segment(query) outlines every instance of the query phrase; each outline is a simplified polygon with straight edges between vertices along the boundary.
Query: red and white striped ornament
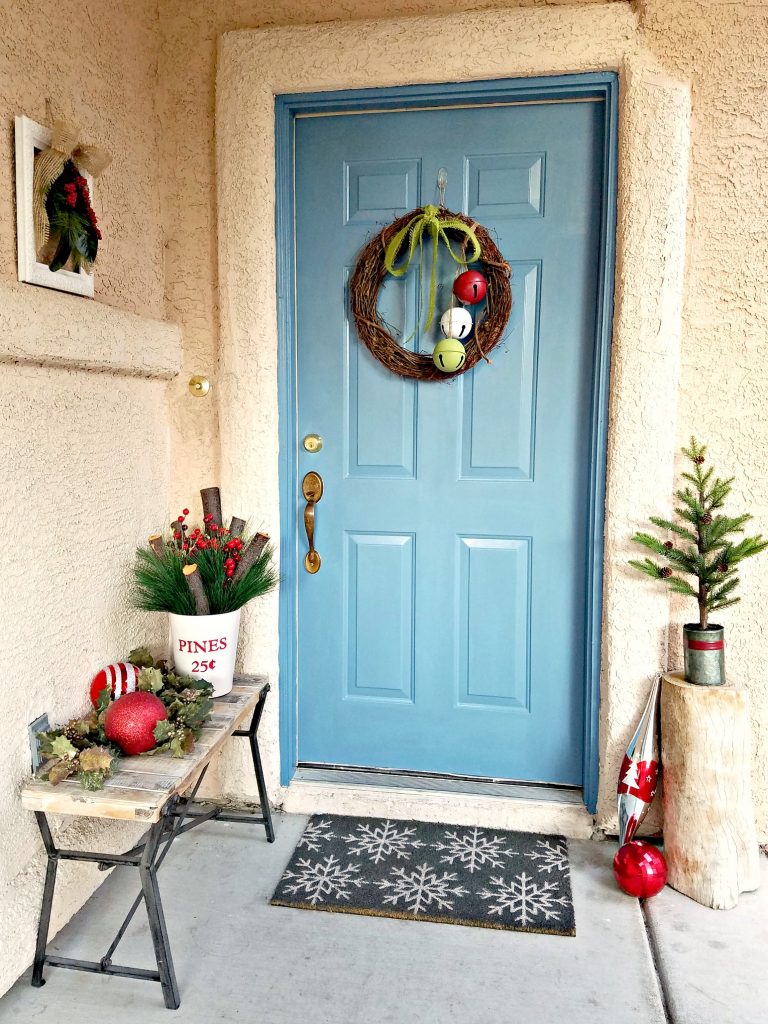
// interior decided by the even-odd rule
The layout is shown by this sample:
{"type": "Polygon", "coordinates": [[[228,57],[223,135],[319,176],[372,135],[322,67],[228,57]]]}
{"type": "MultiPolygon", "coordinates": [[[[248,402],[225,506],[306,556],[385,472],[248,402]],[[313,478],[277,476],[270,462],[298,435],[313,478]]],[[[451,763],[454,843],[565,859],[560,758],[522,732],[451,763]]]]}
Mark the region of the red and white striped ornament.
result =
{"type": "Polygon", "coordinates": [[[129,663],[118,663],[109,665],[103,669],[93,678],[90,688],[90,697],[94,708],[98,703],[99,695],[108,685],[111,690],[112,699],[127,693],[133,692],[138,689],[139,668],[129,663]]]}

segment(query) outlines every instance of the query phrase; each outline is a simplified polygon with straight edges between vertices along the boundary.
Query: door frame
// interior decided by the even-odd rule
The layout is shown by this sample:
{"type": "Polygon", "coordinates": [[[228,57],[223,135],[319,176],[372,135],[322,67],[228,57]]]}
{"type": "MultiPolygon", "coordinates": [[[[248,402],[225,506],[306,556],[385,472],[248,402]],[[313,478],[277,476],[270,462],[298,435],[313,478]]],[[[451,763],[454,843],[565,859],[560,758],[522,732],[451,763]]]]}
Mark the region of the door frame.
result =
{"type": "Polygon", "coordinates": [[[599,729],[605,487],[607,457],[610,356],[613,315],[618,153],[618,76],[614,71],[539,77],[279,95],[275,97],[277,318],[278,324],[279,483],[280,519],[279,672],[280,762],[281,784],[288,785],[296,770],[298,758],[298,576],[302,562],[299,556],[298,474],[296,281],[294,224],[295,120],[299,115],[389,111],[399,109],[452,106],[460,104],[539,103],[578,99],[595,99],[604,102],[604,167],[600,239],[600,264],[591,403],[587,580],[584,671],[585,689],[583,736],[582,796],[589,813],[595,813],[599,778],[599,729]]]}

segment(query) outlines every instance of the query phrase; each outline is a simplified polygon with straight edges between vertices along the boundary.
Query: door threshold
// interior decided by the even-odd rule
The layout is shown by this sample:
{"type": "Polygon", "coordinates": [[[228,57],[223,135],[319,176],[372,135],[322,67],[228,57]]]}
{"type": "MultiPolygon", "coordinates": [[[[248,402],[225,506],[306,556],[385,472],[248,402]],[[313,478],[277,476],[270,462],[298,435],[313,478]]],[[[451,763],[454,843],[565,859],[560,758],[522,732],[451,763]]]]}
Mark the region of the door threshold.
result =
{"type": "Polygon", "coordinates": [[[293,778],[297,781],[352,786],[363,786],[433,793],[458,794],[574,805],[583,806],[582,788],[543,783],[534,783],[423,772],[301,763],[297,768],[293,778]]]}

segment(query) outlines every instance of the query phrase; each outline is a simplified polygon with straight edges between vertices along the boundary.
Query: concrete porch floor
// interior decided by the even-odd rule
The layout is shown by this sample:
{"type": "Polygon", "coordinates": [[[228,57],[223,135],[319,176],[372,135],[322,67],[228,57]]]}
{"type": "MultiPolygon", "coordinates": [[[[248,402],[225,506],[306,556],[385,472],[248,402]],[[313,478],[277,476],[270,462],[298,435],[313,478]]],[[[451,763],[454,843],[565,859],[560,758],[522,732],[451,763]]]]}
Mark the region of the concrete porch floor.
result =
{"type": "MultiPolygon", "coordinates": [[[[276,818],[278,841],[269,847],[260,831],[241,825],[206,825],[179,840],[160,873],[160,882],[182,1001],[179,1012],[164,1009],[159,985],[48,968],[43,989],[31,989],[28,970],[0,1003],[0,1021],[23,1024],[41,1019],[66,1024],[100,1019],[113,1024],[159,1024],[178,1019],[190,1024],[268,1021],[272,1024],[484,1024],[495,1022],[560,1024],[764,1024],[768,1005],[768,860],[763,859],[764,881],[761,893],[744,895],[738,908],[730,912],[708,911],[668,888],[644,909],[616,889],[610,868],[615,844],[570,840],[577,937],[568,938],[270,907],[268,900],[307,819],[292,815],[276,818]]],[[[137,872],[118,868],[55,940],[52,947],[62,955],[99,959],[137,890],[137,872]]],[[[146,919],[140,911],[117,953],[120,963],[154,967],[146,919]]]]}

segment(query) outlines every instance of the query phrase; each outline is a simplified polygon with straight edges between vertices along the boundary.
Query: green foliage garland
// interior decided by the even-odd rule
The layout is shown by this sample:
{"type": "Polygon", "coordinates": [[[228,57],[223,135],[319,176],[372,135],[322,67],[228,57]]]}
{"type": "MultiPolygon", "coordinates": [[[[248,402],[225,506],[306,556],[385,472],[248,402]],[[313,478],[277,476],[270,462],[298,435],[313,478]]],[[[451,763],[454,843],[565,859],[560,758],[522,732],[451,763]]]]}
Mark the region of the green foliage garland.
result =
{"type": "MultiPolygon", "coordinates": [[[[100,694],[97,707],[82,719],[72,719],[66,725],[39,734],[39,750],[45,759],[38,776],[54,785],[68,778],[76,778],[84,789],[97,790],[102,788],[106,779],[117,769],[122,753],[119,748],[108,740],[104,732],[104,718],[111,701],[111,688],[105,687],[100,694]]],[[[166,706],[168,719],[158,722],[154,730],[157,746],[141,756],[151,756],[159,752],[167,752],[176,757],[182,757],[191,752],[213,705],[211,698],[214,689],[206,681],[176,674],[162,661],[155,661],[146,646],[133,649],[126,660],[139,668],[138,689],[155,693],[166,706]]]]}
{"type": "Polygon", "coordinates": [[[699,608],[699,628],[707,629],[710,612],[726,608],[738,602],[735,591],[740,581],[735,567],[744,559],[758,554],[768,547],[768,541],[760,535],[745,537],[737,542],[731,539],[733,534],[743,533],[744,527],[752,518],[749,514],[730,517],[720,512],[732,488],[733,478],[723,479],[714,476],[713,467],[703,468],[707,449],[692,436],[689,447],[681,449],[693,468],[681,475],[688,485],[675,492],[679,505],[674,509],[677,521],[652,516],[649,521],[662,530],[673,533],[676,539],[663,541],[645,532],[637,532],[632,539],[668,563],[662,566],[648,556],[641,560],[630,560],[629,564],[647,575],[665,582],[673,592],[696,598],[699,608]],[[696,587],[685,579],[686,575],[696,579],[696,587]]]}

